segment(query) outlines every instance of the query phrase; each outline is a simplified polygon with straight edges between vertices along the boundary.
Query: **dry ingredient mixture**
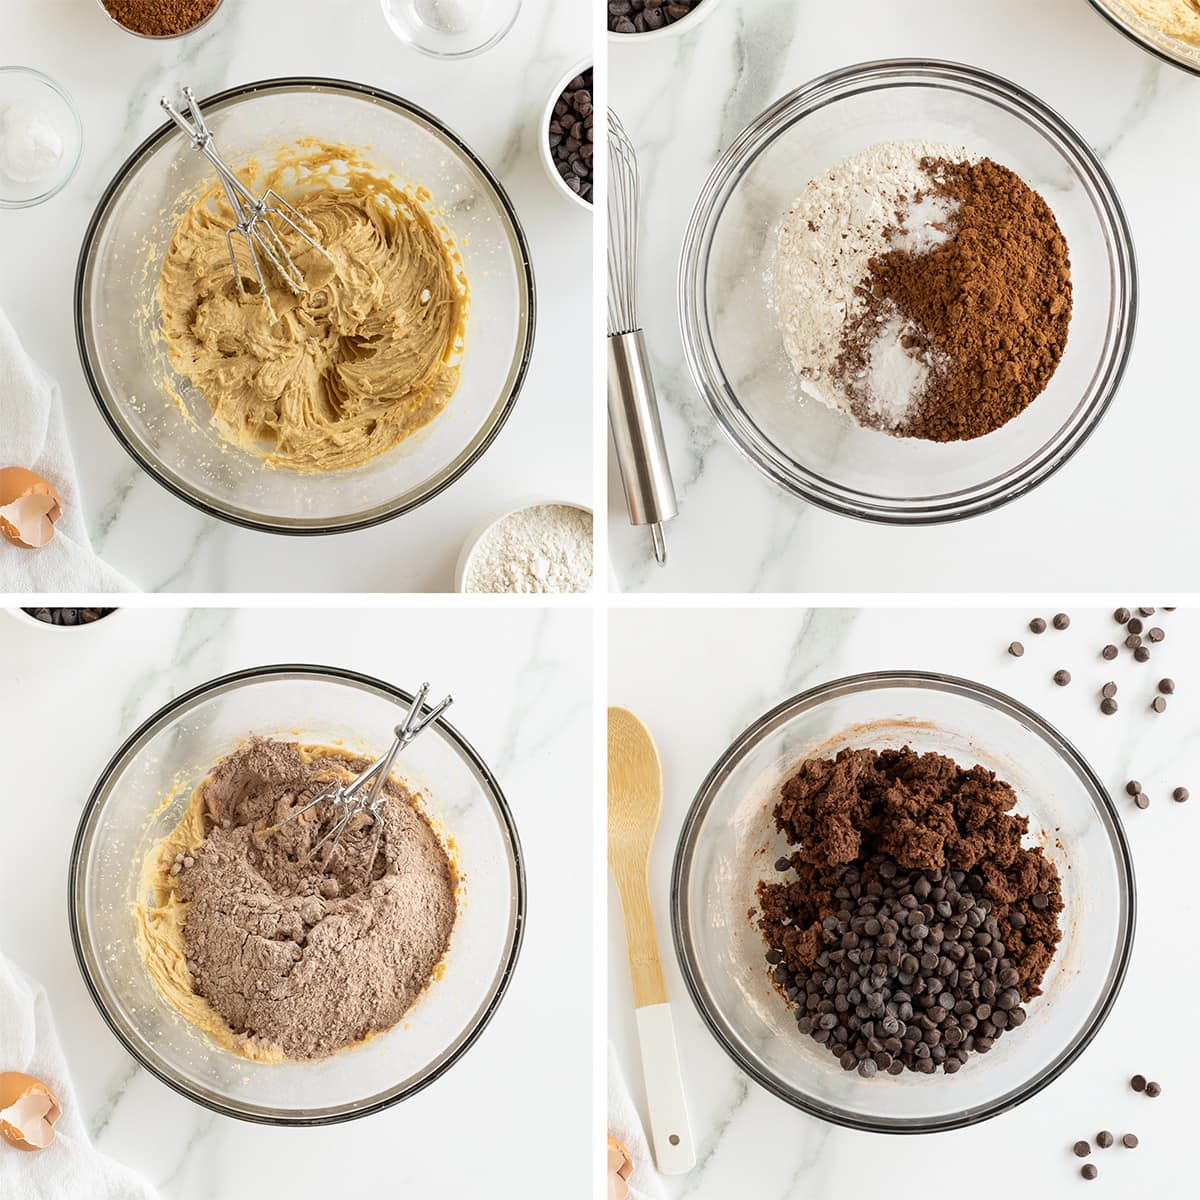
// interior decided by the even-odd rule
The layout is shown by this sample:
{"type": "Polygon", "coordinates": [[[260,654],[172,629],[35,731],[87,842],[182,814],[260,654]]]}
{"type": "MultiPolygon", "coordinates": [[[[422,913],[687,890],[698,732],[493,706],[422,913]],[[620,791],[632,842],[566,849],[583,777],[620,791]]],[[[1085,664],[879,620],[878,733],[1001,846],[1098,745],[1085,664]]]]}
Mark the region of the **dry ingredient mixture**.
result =
{"type": "Polygon", "coordinates": [[[255,738],[219,762],[195,792],[180,824],[147,856],[146,881],[156,899],[135,909],[139,949],[160,994],[189,1020],[225,1048],[261,1062],[322,1058],[395,1026],[436,976],[456,919],[456,875],[446,849],[409,792],[392,778],[385,786],[384,833],[368,879],[365,867],[373,848],[374,826],[365,818],[357,818],[332,852],[327,846],[311,864],[302,861],[327,826],[326,805],[268,835],[263,832],[312,797],[327,781],[352,778],[367,762],[333,749],[255,738]]]}
{"type": "Polygon", "coordinates": [[[128,29],[150,37],[168,37],[187,32],[210,16],[221,0],[102,0],[111,17],[128,29]]]}
{"type": "Polygon", "coordinates": [[[773,818],[794,851],[774,864],[782,878],[759,882],[757,917],[776,987],[795,1008],[798,1028],[866,1079],[882,1072],[956,1073],[973,1053],[986,1053],[1004,1032],[1025,1023],[1024,1003],[1037,995],[1060,938],[1061,882],[1057,869],[1040,848],[1022,846],[1029,820],[1012,812],[1017,798],[1011,786],[978,764],[967,769],[939,754],[918,754],[906,747],[900,750],[844,749],[833,759],[806,759],[784,784],[773,818]]]}
{"type": "Polygon", "coordinates": [[[233,239],[245,293],[240,292],[227,251],[226,232],[233,219],[218,182],[182,216],[165,255],[157,292],[167,353],[172,366],[201,392],[226,440],[262,456],[268,465],[306,472],[342,470],[364,465],[429,423],[444,409],[458,386],[468,291],[458,255],[429,212],[429,193],[407,191],[375,172],[349,147],[313,143],[289,148],[255,186],[277,188],[313,224],[310,232],[330,257],[322,256],[277,222],[309,289],[298,296],[269,272],[270,305],[263,300],[244,238],[233,239]]]}
{"type": "Polygon", "coordinates": [[[591,512],[568,505],[536,505],[511,513],[489,528],[472,554],[464,579],[466,592],[493,593],[575,593],[591,591],[593,572],[593,524],[591,512]]]}
{"type": "Polygon", "coordinates": [[[1132,10],[1134,14],[1170,37],[1176,38],[1193,46],[1200,47],[1200,0],[1123,0],[1123,5],[1132,10]]]}
{"type": "Polygon", "coordinates": [[[782,219],[774,275],[778,321],[790,362],[811,393],[828,406],[849,413],[862,425],[899,436],[946,442],[982,437],[1017,416],[1045,389],[1064,352],[1072,310],[1068,246],[1047,203],[1008,168],[942,142],[906,141],[877,144],[849,158],[811,182],[782,219]]]}

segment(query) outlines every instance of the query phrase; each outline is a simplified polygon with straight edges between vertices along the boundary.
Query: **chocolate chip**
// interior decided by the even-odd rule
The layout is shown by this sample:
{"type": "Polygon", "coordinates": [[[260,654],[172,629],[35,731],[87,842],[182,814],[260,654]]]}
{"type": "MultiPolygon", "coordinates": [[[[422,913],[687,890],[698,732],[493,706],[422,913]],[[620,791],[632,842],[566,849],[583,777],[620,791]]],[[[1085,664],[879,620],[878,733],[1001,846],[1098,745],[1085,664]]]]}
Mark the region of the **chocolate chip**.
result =
{"type": "Polygon", "coordinates": [[[1124,641],[1125,646],[1130,649],[1136,649],[1142,645],[1142,640],[1140,636],[1136,634],[1130,634],[1124,641]]]}
{"type": "Polygon", "coordinates": [[[791,866],[791,860],[786,857],[781,857],[775,861],[775,870],[778,872],[784,872],[790,870],[791,866]]]}
{"type": "Polygon", "coordinates": [[[1152,607],[1139,607],[1137,611],[1141,616],[1146,617],[1153,616],[1156,610],[1152,607]]]}
{"type": "Polygon", "coordinates": [[[1121,1139],[1123,1146],[1131,1149],[1136,1148],[1139,1144],[1139,1140],[1135,1134],[1127,1133],[1121,1139]]]}
{"type": "Polygon", "coordinates": [[[1014,641],[1008,647],[1008,653],[1014,657],[1021,657],[1024,653],[1024,647],[1020,642],[1014,641]]]}
{"type": "Polygon", "coordinates": [[[1142,663],[1149,661],[1150,657],[1150,648],[1144,645],[1135,647],[1133,657],[1137,662],[1142,663]]]}
{"type": "Polygon", "coordinates": [[[1085,1140],[1080,1140],[1073,1144],[1073,1151],[1076,1156],[1082,1158],[1089,1156],[1091,1152],[1091,1147],[1089,1142],[1085,1140]]]}
{"type": "Polygon", "coordinates": [[[1101,695],[1108,699],[1114,698],[1118,692],[1118,687],[1115,682],[1109,681],[1102,686],[1101,695]]]}
{"type": "Polygon", "coordinates": [[[1147,809],[1150,805],[1150,798],[1144,793],[1138,793],[1134,798],[1134,802],[1137,808],[1143,810],[1147,809]]]}
{"type": "Polygon", "coordinates": [[[1166,699],[1162,696],[1160,696],[1155,698],[1151,705],[1154,712],[1161,713],[1165,711],[1167,706],[1166,699]]]}
{"type": "Polygon", "coordinates": [[[1105,715],[1114,715],[1118,710],[1118,706],[1116,700],[1109,698],[1104,698],[1100,704],[1100,711],[1105,715]]]}
{"type": "Polygon", "coordinates": [[[1102,1130],[1096,1136],[1096,1142],[1099,1147],[1103,1149],[1109,1148],[1113,1145],[1114,1137],[1110,1131],[1102,1130]]]}
{"type": "Polygon", "coordinates": [[[117,611],[113,608],[92,608],[88,609],[39,607],[37,608],[23,608],[24,612],[43,623],[64,627],[73,627],[90,624],[117,611]]]}
{"type": "Polygon", "coordinates": [[[1160,1084],[1153,1081],[1146,1083],[1145,1093],[1148,1097],[1155,1098],[1161,1095],[1162,1089],[1160,1084]]]}
{"type": "Polygon", "coordinates": [[[1116,659],[1119,653],[1118,647],[1112,644],[1108,644],[1103,647],[1101,654],[1102,658],[1109,661],[1116,659]]]}
{"type": "Polygon", "coordinates": [[[593,69],[589,68],[569,82],[554,106],[547,132],[548,140],[554,164],[565,185],[587,202],[592,203],[593,185],[594,130],[593,95],[593,69]]]}
{"type": "Polygon", "coordinates": [[[1060,686],[1067,686],[1071,681],[1071,677],[1070,672],[1064,669],[1060,669],[1053,674],[1053,681],[1060,686]]]}
{"type": "Polygon", "coordinates": [[[653,32],[687,18],[704,0],[613,0],[609,0],[607,7],[608,27],[610,32],[626,35],[653,32]]]}
{"type": "Polygon", "coordinates": [[[1126,624],[1127,633],[1134,635],[1138,635],[1142,633],[1144,628],[1143,622],[1139,618],[1135,617],[1129,620],[1126,624]]]}
{"type": "Polygon", "coordinates": [[[1149,629],[1146,635],[1148,640],[1153,643],[1159,643],[1165,640],[1165,631],[1160,627],[1155,626],[1149,629]]]}
{"type": "Polygon", "coordinates": [[[1083,1178],[1090,1181],[1096,1179],[1098,1175],[1098,1168],[1093,1164],[1089,1163],[1081,1167],[1080,1173],[1083,1178]]]}
{"type": "Polygon", "coordinates": [[[1064,630],[1068,628],[1070,624],[1070,618],[1068,614],[1064,613],[1058,613],[1053,618],[1053,625],[1056,630],[1064,630]]]}
{"type": "Polygon", "coordinates": [[[1158,684],[1158,690],[1165,695],[1172,695],[1175,691],[1175,681],[1168,677],[1160,680],[1158,684]]]}
{"type": "Polygon", "coordinates": [[[1123,625],[1129,621],[1131,617],[1130,609],[1121,607],[1115,610],[1113,614],[1114,620],[1119,624],[1123,625]]]}
{"type": "Polygon", "coordinates": [[[1174,789],[1172,796],[1173,800],[1179,803],[1186,802],[1189,798],[1190,794],[1188,788],[1180,786],[1174,789]]]}
{"type": "Polygon", "coordinates": [[[1029,623],[1029,630],[1035,634],[1041,634],[1045,632],[1047,628],[1047,623],[1043,618],[1035,617],[1029,623]]]}
{"type": "Polygon", "coordinates": [[[1130,1085],[1133,1091],[1140,1093],[1145,1090],[1147,1083],[1146,1076],[1139,1074],[1135,1074],[1130,1080],[1130,1085]]]}
{"type": "Polygon", "coordinates": [[[1140,781],[1130,779],[1126,784],[1125,787],[1126,792],[1131,796],[1136,796],[1143,790],[1140,781]]]}

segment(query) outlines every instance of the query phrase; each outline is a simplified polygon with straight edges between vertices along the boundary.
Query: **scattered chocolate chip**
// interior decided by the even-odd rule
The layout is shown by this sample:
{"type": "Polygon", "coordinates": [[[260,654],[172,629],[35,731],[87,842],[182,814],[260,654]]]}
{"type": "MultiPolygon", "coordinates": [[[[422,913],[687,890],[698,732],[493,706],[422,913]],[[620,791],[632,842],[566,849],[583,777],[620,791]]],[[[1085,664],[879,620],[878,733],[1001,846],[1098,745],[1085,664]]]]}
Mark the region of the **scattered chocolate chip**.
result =
{"type": "Polygon", "coordinates": [[[1136,634],[1130,634],[1124,641],[1125,646],[1130,649],[1136,649],[1142,645],[1142,640],[1140,636],[1136,634]]]}
{"type": "Polygon", "coordinates": [[[1101,695],[1106,698],[1111,699],[1117,695],[1118,687],[1115,682],[1109,681],[1102,686],[1101,695]]]}
{"type": "Polygon", "coordinates": [[[1096,1142],[1099,1147],[1103,1149],[1109,1148],[1113,1145],[1114,1137],[1110,1131],[1102,1130],[1096,1136],[1096,1142]]]}
{"type": "Polygon", "coordinates": [[[1121,607],[1115,610],[1113,614],[1114,620],[1119,624],[1125,625],[1131,618],[1131,613],[1129,609],[1121,607]]]}
{"type": "Polygon", "coordinates": [[[1085,1140],[1080,1140],[1073,1144],[1073,1151],[1076,1156],[1082,1158],[1089,1156],[1091,1152],[1091,1147],[1089,1142],[1085,1140]]]}
{"type": "Polygon", "coordinates": [[[1159,643],[1165,640],[1165,631],[1160,627],[1155,626],[1149,629],[1146,636],[1151,643],[1159,643]]]}
{"type": "Polygon", "coordinates": [[[1071,681],[1071,677],[1070,672],[1064,669],[1060,669],[1053,674],[1053,681],[1059,686],[1067,686],[1071,681]]]}
{"type": "Polygon", "coordinates": [[[1103,647],[1101,654],[1102,658],[1109,661],[1113,660],[1118,657],[1119,652],[1118,647],[1112,644],[1108,644],[1103,647]]]}
{"type": "Polygon", "coordinates": [[[791,867],[791,862],[789,858],[785,857],[781,857],[775,861],[775,871],[782,872],[788,871],[791,867]]]}
{"type": "Polygon", "coordinates": [[[1134,1091],[1139,1093],[1144,1091],[1146,1087],[1147,1081],[1145,1076],[1140,1074],[1135,1074],[1130,1080],[1130,1086],[1134,1091]]]}
{"type": "Polygon", "coordinates": [[[1172,796],[1173,800],[1179,803],[1185,802],[1189,799],[1190,793],[1188,788],[1180,786],[1174,789],[1172,796]]]}
{"type": "Polygon", "coordinates": [[[1014,641],[1008,647],[1008,653],[1014,657],[1021,657],[1024,653],[1024,647],[1020,642],[1014,641]]]}
{"type": "Polygon", "coordinates": [[[1154,699],[1151,706],[1154,712],[1161,713],[1165,711],[1167,706],[1166,700],[1162,695],[1154,699]]]}
{"type": "Polygon", "coordinates": [[[1141,616],[1146,617],[1153,616],[1156,610],[1152,607],[1139,607],[1137,611],[1141,616]]]}
{"type": "Polygon", "coordinates": [[[1175,681],[1168,677],[1160,680],[1158,686],[1158,690],[1165,695],[1172,695],[1175,691],[1175,681]]]}
{"type": "Polygon", "coordinates": [[[1127,633],[1134,635],[1138,635],[1142,633],[1144,628],[1143,622],[1139,618],[1135,617],[1129,620],[1126,624],[1127,633]]]}
{"type": "Polygon", "coordinates": [[[1047,623],[1043,618],[1035,617],[1029,623],[1028,629],[1035,634],[1041,634],[1045,632],[1047,627],[1047,623]]]}
{"type": "Polygon", "coordinates": [[[1125,788],[1126,792],[1131,796],[1136,796],[1143,790],[1140,782],[1132,779],[1126,783],[1125,788]]]}
{"type": "Polygon", "coordinates": [[[1149,661],[1151,655],[1149,647],[1142,645],[1134,649],[1133,657],[1137,662],[1142,663],[1149,661]]]}
{"type": "Polygon", "coordinates": [[[1139,1140],[1135,1134],[1127,1133],[1121,1139],[1123,1146],[1132,1149],[1137,1147],[1139,1143],[1139,1140]]]}
{"type": "Polygon", "coordinates": [[[1114,715],[1118,710],[1118,706],[1116,701],[1111,698],[1104,698],[1100,704],[1100,711],[1105,715],[1114,715]]]}
{"type": "Polygon", "coordinates": [[[1093,1180],[1097,1178],[1098,1174],[1098,1168],[1093,1164],[1089,1163],[1080,1168],[1080,1175],[1086,1180],[1093,1180]]]}
{"type": "Polygon", "coordinates": [[[1162,1089],[1160,1084],[1153,1081],[1146,1083],[1145,1093],[1148,1097],[1155,1098],[1161,1095],[1162,1089]]]}
{"type": "Polygon", "coordinates": [[[1068,614],[1064,613],[1058,613],[1053,618],[1053,625],[1056,630],[1064,630],[1068,628],[1070,624],[1070,618],[1068,614]]]}
{"type": "Polygon", "coordinates": [[[1134,802],[1137,808],[1144,810],[1150,806],[1150,800],[1147,794],[1139,792],[1134,798],[1134,802]]]}

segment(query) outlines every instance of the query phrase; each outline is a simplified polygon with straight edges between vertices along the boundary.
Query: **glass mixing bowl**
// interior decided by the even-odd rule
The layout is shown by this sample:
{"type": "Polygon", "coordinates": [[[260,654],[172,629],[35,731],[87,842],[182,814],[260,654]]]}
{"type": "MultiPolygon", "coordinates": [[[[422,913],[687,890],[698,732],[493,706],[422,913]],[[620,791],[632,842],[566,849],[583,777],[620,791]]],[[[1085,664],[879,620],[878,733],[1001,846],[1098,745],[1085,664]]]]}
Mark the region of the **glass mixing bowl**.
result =
{"type": "Polygon", "coordinates": [[[1130,233],[1114,189],[1098,159],[1073,129],[1034,96],[1004,79],[961,65],[916,59],[859,64],[818,78],[770,107],[733,142],[705,183],[685,237],[678,285],[684,349],[693,380],[728,438],[767,478],[815,504],[842,514],[883,523],[924,525],[986,512],[1031,490],[1066,462],[1098,424],[1117,390],[1132,344],[1136,305],[1136,270],[1130,233]],[[774,313],[773,268],[779,221],[808,182],[850,154],[882,141],[925,138],[963,145],[1014,170],[1050,204],[1070,246],[1075,305],[1065,354],[1047,389],[1016,418],[987,436],[966,442],[936,443],[872,431],[804,394],[784,349],[774,313]]]}
{"type": "Polygon", "coordinates": [[[1157,57],[1191,73],[1200,75],[1200,48],[1168,35],[1160,29],[1142,18],[1127,4],[1119,0],[1089,0],[1093,7],[1117,29],[1131,40],[1157,57]]]}
{"type": "Polygon", "coordinates": [[[426,427],[363,467],[317,475],[267,468],[257,456],[222,439],[199,392],[171,369],[161,338],[155,294],[162,258],[179,216],[214,180],[210,165],[172,123],[163,124],[129,158],[106,189],[85,235],[75,281],[76,333],[85,375],[103,415],[122,444],[145,470],[180,498],[232,523],[278,533],[317,534],[366,527],[407,512],[442,492],[482,456],[512,411],[527,371],[535,327],[535,285],[526,238],[501,183],[461,139],[430,114],[389,92],[344,81],[300,78],[246,84],[201,102],[219,149],[235,167],[253,158],[272,158],[280,147],[307,137],[362,148],[371,162],[403,183],[427,187],[461,254],[471,294],[460,385],[445,410],[426,427]],[[172,390],[189,415],[180,414],[172,390]]]}
{"type": "Polygon", "coordinates": [[[685,821],[674,861],[671,904],[674,938],[685,981],[701,1016],[723,1048],[757,1083],[802,1110],[838,1124],[876,1132],[925,1133],[970,1125],[1012,1108],[1044,1088],[1075,1060],[1098,1031],[1118,995],[1131,951],[1135,920],[1135,884],[1130,854],[1113,803],[1092,770],[1070,743],[1033,712],[1003,694],[964,679],[916,672],[881,672],[839,679],[787,700],[758,720],[736,739],[706,777],[685,821]],[[1063,889],[1062,940],[1022,1028],[1000,1037],[987,1055],[974,1055],[956,1075],[906,1073],[865,1080],[795,1028],[795,1015],[769,979],[764,942],[746,914],[755,905],[758,880],[774,877],[773,863],[785,852],[787,843],[775,830],[772,813],[781,783],[806,756],[831,756],[844,747],[903,747],[942,753],[965,765],[981,763],[1014,786],[1019,812],[1030,819],[1029,844],[1039,844],[1058,867],[1063,889]]]}
{"type": "Polygon", "coordinates": [[[145,895],[141,863],[152,846],[178,822],[194,790],[215,762],[253,732],[340,746],[375,757],[381,751],[413,697],[385,682],[333,667],[277,664],[246,670],[207,682],[172,701],[144,723],[116,753],[97,783],[82,814],[69,867],[69,908],[73,944],[85,982],[107,1025],[143,1067],[188,1098],[225,1115],[276,1125],[325,1125],[367,1115],[413,1095],[447,1071],[477,1039],[503,999],[518,956],[524,927],[525,879],[518,836],[501,789],[485,763],[455,728],[440,718],[405,750],[394,773],[422,792],[427,813],[452,845],[462,878],[459,913],[441,975],[395,1028],[321,1061],[260,1064],[235,1055],[209,1040],[162,999],[143,964],[135,940],[132,907],[145,895]]]}

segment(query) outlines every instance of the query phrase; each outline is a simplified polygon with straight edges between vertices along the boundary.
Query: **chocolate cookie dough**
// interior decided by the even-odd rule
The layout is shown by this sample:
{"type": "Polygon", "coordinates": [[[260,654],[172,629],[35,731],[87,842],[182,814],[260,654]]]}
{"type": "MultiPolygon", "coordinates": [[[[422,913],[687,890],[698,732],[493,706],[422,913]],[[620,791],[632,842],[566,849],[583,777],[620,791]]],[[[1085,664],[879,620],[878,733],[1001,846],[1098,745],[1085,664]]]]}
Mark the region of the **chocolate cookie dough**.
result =
{"type": "Polygon", "coordinates": [[[153,981],[166,1000],[220,1045],[259,1062],[321,1058],[395,1026],[437,975],[456,919],[456,875],[446,850],[410,792],[392,778],[385,787],[381,844],[368,879],[366,868],[375,835],[371,821],[358,817],[333,851],[325,847],[315,862],[303,861],[325,828],[325,805],[269,834],[265,832],[332,780],[352,778],[368,764],[337,750],[255,738],[219,762],[196,790],[180,824],[147,857],[146,874],[153,900],[135,910],[139,947],[153,981]]]}
{"type": "Polygon", "coordinates": [[[269,304],[263,299],[245,239],[232,239],[245,292],[240,292],[225,238],[233,216],[217,183],[182,216],[166,253],[157,289],[167,353],[172,366],[202,393],[224,438],[263,457],[269,465],[305,472],[341,470],[364,465],[425,426],[443,410],[458,386],[468,286],[447,232],[435,224],[427,191],[407,191],[375,172],[347,147],[314,144],[296,147],[253,186],[279,190],[311,223],[310,233],[330,257],[317,253],[281,222],[276,223],[309,289],[296,295],[268,268],[269,304]]]}
{"type": "Polygon", "coordinates": [[[1037,995],[1060,938],[1061,882],[1057,869],[1040,848],[1021,845],[1029,821],[1013,812],[1017,798],[1011,786],[978,764],[967,769],[939,754],[917,754],[907,747],[901,750],[844,749],[833,759],[806,759],[785,783],[774,812],[776,826],[795,849],[775,866],[787,879],[759,883],[757,919],[777,987],[797,1009],[797,1025],[837,1056],[844,1067],[869,1077],[880,1071],[956,1072],[973,1052],[987,1052],[997,1037],[1025,1021],[1022,1004],[1037,995]]]}

